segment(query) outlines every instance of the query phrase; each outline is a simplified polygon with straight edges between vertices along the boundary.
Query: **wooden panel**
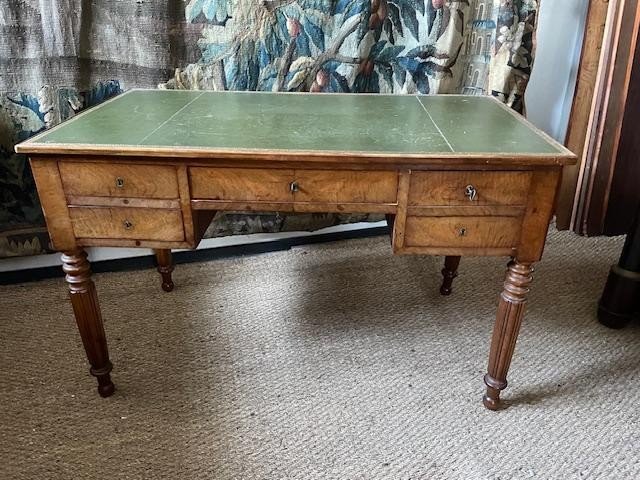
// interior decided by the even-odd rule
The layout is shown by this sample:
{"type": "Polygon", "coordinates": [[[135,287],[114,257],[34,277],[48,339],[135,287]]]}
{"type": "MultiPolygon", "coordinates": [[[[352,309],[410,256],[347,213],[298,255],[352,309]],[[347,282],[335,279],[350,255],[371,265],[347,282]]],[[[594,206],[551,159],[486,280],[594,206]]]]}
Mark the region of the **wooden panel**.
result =
{"type": "Polygon", "coordinates": [[[535,171],[533,176],[531,188],[522,225],[522,234],[517,257],[519,262],[528,263],[538,261],[542,255],[550,222],[552,218],[562,173],[561,169],[535,171]]]}
{"type": "MultiPolygon", "coordinates": [[[[628,103],[637,42],[640,28],[640,2],[636,0],[627,0],[624,4],[624,8],[619,15],[619,27],[616,42],[616,54],[612,59],[612,64],[608,81],[606,99],[603,107],[604,115],[599,118],[600,123],[597,133],[597,139],[594,146],[590,145],[593,163],[582,172],[583,188],[588,187],[576,214],[576,224],[584,228],[582,232],[591,235],[603,235],[607,208],[612,189],[612,180],[618,167],[619,149],[625,110],[638,111],[638,104],[628,103]]],[[[631,183],[633,190],[637,185],[637,178],[632,178],[631,183]]],[[[628,202],[626,208],[633,209],[633,202],[628,202]]],[[[623,175],[632,175],[633,171],[621,172],[623,175]]],[[[630,214],[628,220],[630,224],[634,214],[630,214]]],[[[633,125],[634,135],[637,127],[633,125]]]]}
{"type": "MultiPolygon", "coordinates": [[[[573,104],[568,126],[568,130],[565,143],[568,148],[578,156],[579,162],[583,162],[583,155],[585,144],[589,135],[590,123],[603,43],[607,13],[610,4],[609,0],[589,0],[588,14],[586,19],[585,32],[573,104]]],[[[561,229],[566,229],[570,227],[576,189],[580,168],[580,164],[573,166],[567,166],[563,175],[563,182],[560,193],[557,212],[557,226],[561,229]]]]}
{"type": "Polygon", "coordinates": [[[294,171],[287,169],[260,169],[210,168],[196,167],[189,169],[191,186],[191,195],[192,199],[215,200],[223,200],[237,202],[293,202],[293,197],[290,186],[294,179],[294,171]]]}
{"type": "Polygon", "coordinates": [[[407,208],[409,188],[410,185],[411,171],[402,171],[399,176],[398,197],[398,206],[396,215],[393,222],[392,244],[394,253],[399,253],[404,246],[405,238],[405,230],[407,215],[407,208]]]}
{"type": "Polygon", "coordinates": [[[448,172],[412,172],[409,194],[409,206],[472,206],[495,205],[525,205],[531,176],[530,172],[448,172]],[[466,193],[468,186],[472,186],[477,193],[474,201],[470,200],[466,193]]]}
{"type": "Polygon", "coordinates": [[[633,68],[625,110],[616,163],[611,185],[604,228],[604,235],[616,235],[627,234],[631,229],[635,214],[640,204],[640,191],[637,186],[640,175],[640,136],[636,133],[640,122],[640,93],[640,41],[636,41],[635,59],[633,63],[633,68]]]}
{"type": "Polygon", "coordinates": [[[59,174],[58,165],[55,160],[49,160],[31,159],[31,168],[36,184],[40,201],[47,225],[48,231],[54,248],[58,250],[73,250],[76,246],[75,238],[69,216],[68,208],[59,174]]]}
{"type": "Polygon", "coordinates": [[[305,202],[296,202],[293,206],[294,212],[309,213],[384,213],[391,214],[396,212],[397,208],[397,204],[393,203],[337,203],[315,202],[311,203],[305,202]]]}
{"type": "Polygon", "coordinates": [[[60,162],[59,166],[63,185],[66,194],[80,196],[128,197],[168,199],[177,199],[179,195],[175,168],[171,166],[145,165],[135,165],[116,163],[109,164],[66,162],[60,162]]]}
{"type": "Polygon", "coordinates": [[[180,202],[176,199],[157,199],[135,198],[107,197],[84,196],[66,195],[68,206],[96,206],[119,207],[141,207],[146,208],[175,209],[180,208],[180,202]]]}
{"type": "Polygon", "coordinates": [[[420,246],[427,247],[472,248],[506,248],[516,246],[519,242],[522,219],[510,217],[408,217],[406,223],[404,245],[408,247],[420,246]]]}
{"type": "Polygon", "coordinates": [[[294,212],[293,203],[273,202],[261,202],[233,201],[209,200],[195,199],[197,200],[191,200],[192,209],[198,211],[206,210],[227,211],[264,212],[294,212]]]}
{"type": "Polygon", "coordinates": [[[295,193],[295,201],[298,202],[339,204],[344,203],[396,203],[397,198],[398,176],[397,172],[381,171],[335,171],[313,170],[296,170],[294,176],[299,190],[295,193]]]}
{"type": "Polygon", "coordinates": [[[409,207],[407,211],[407,215],[412,216],[500,216],[522,217],[525,210],[525,206],[483,206],[478,206],[413,206],[409,207]]]}
{"type": "Polygon", "coordinates": [[[394,253],[402,255],[423,255],[446,256],[516,256],[516,248],[509,247],[495,248],[490,248],[482,247],[478,248],[458,247],[434,247],[412,246],[407,246],[400,248],[396,248],[394,244],[394,253]]]}
{"type": "Polygon", "coordinates": [[[77,238],[77,246],[90,247],[112,247],[135,248],[166,249],[191,249],[195,248],[194,245],[184,241],[170,241],[122,239],[102,238],[77,238]]]}
{"type": "Polygon", "coordinates": [[[184,240],[184,235],[181,210],[152,209],[148,208],[119,208],[97,207],[70,207],[69,212],[76,238],[133,239],[167,241],[167,242],[184,240]]]}
{"type": "Polygon", "coordinates": [[[187,242],[195,247],[200,238],[196,238],[196,229],[193,217],[193,213],[191,208],[188,169],[189,168],[185,165],[178,166],[176,171],[180,197],[180,207],[182,211],[185,238],[187,242]]]}

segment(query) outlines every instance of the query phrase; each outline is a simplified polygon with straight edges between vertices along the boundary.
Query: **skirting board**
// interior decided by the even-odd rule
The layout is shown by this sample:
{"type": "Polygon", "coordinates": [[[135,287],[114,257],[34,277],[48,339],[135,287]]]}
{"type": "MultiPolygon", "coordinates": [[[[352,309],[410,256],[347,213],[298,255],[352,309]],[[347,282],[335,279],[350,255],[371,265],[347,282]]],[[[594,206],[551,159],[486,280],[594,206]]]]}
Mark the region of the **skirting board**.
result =
{"type": "MultiPolygon", "coordinates": [[[[264,234],[238,235],[203,240],[197,250],[174,250],[174,263],[185,263],[246,254],[254,254],[287,249],[297,245],[325,242],[387,234],[388,228],[385,221],[372,223],[366,222],[333,226],[311,232],[285,232],[264,234]]],[[[0,285],[26,282],[62,276],[60,253],[28,257],[7,258],[0,260],[0,285]]],[[[150,267],[154,265],[155,258],[151,249],[102,248],[87,248],[93,272],[116,271],[150,267]]]]}

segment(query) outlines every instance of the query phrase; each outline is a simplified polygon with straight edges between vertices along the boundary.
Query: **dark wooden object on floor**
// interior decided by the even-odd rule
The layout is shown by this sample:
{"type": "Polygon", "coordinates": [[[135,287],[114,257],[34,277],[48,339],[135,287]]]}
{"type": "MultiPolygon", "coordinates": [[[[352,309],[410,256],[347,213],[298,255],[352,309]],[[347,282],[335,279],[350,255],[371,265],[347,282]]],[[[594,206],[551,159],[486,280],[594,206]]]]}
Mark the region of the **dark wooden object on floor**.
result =
{"type": "Polygon", "coordinates": [[[458,273],[457,272],[461,258],[460,256],[447,256],[445,259],[445,263],[444,267],[441,272],[443,276],[443,280],[442,284],[440,288],[440,293],[445,296],[449,296],[452,292],[452,288],[453,280],[457,277],[458,273]]]}
{"type": "Polygon", "coordinates": [[[68,284],[71,301],[77,324],[90,365],[90,373],[97,378],[99,394],[103,397],[107,397],[113,394],[115,389],[110,377],[112,366],[109,357],[105,334],[95,286],[91,278],[91,271],[86,252],[80,248],[62,254],[63,270],[66,274],[66,280],[68,284]]]}
{"type": "Polygon", "coordinates": [[[635,220],[627,236],[619,262],[611,268],[603,293],[598,306],[598,316],[600,323],[611,328],[622,328],[631,320],[632,316],[640,310],[640,207],[636,214],[635,220]]]}
{"type": "Polygon", "coordinates": [[[156,249],[155,251],[157,263],[157,271],[161,274],[162,282],[161,287],[166,292],[171,292],[174,288],[174,284],[172,280],[172,273],[174,268],[171,251],[170,249],[156,249]]]}

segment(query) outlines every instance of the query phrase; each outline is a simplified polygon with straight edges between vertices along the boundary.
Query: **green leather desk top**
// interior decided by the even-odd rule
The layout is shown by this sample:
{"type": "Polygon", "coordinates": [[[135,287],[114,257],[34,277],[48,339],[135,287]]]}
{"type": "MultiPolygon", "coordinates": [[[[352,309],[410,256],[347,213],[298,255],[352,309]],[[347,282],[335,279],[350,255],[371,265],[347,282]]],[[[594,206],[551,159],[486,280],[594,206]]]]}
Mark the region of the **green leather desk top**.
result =
{"type": "Polygon", "coordinates": [[[112,147],[123,154],[157,150],[179,151],[197,149],[215,156],[216,152],[339,152],[357,155],[379,154],[387,156],[452,156],[481,155],[550,157],[561,163],[571,163],[573,154],[491,97],[444,95],[431,96],[405,95],[268,93],[256,92],[216,92],[164,90],[131,90],[17,146],[16,151],[23,153],[75,153],[82,151],[98,152],[112,147]]]}

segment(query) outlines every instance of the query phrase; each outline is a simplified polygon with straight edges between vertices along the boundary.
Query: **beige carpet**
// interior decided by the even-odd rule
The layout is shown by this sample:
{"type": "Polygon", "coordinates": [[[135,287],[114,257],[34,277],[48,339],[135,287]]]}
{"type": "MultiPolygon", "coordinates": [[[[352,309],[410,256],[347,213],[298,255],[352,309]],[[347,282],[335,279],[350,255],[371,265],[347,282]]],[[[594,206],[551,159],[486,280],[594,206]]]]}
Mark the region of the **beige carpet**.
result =
{"type": "Polygon", "coordinates": [[[422,479],[621,479],[640,478],[640,328],[636,325],[617,332],[598,325],[594,309],[609,267],[618,257],[622,239],[582,239],[567,233],[553,233],[539,267],[505,397],[512,405],[500,413],[486,411],[481,405],[489,339],[506,259],[464,258],[452,298],[438,295],[442,258],[392,257],[387,238],[363,239],[297,248],[290,251],[179,266],[175,273],[176,291],[163,294],[154,270],[96,275],[109,340],[117,392],[111,399],[99,399],[87,368],[62,279],[0,288],[0,479],[422,479]]]}

